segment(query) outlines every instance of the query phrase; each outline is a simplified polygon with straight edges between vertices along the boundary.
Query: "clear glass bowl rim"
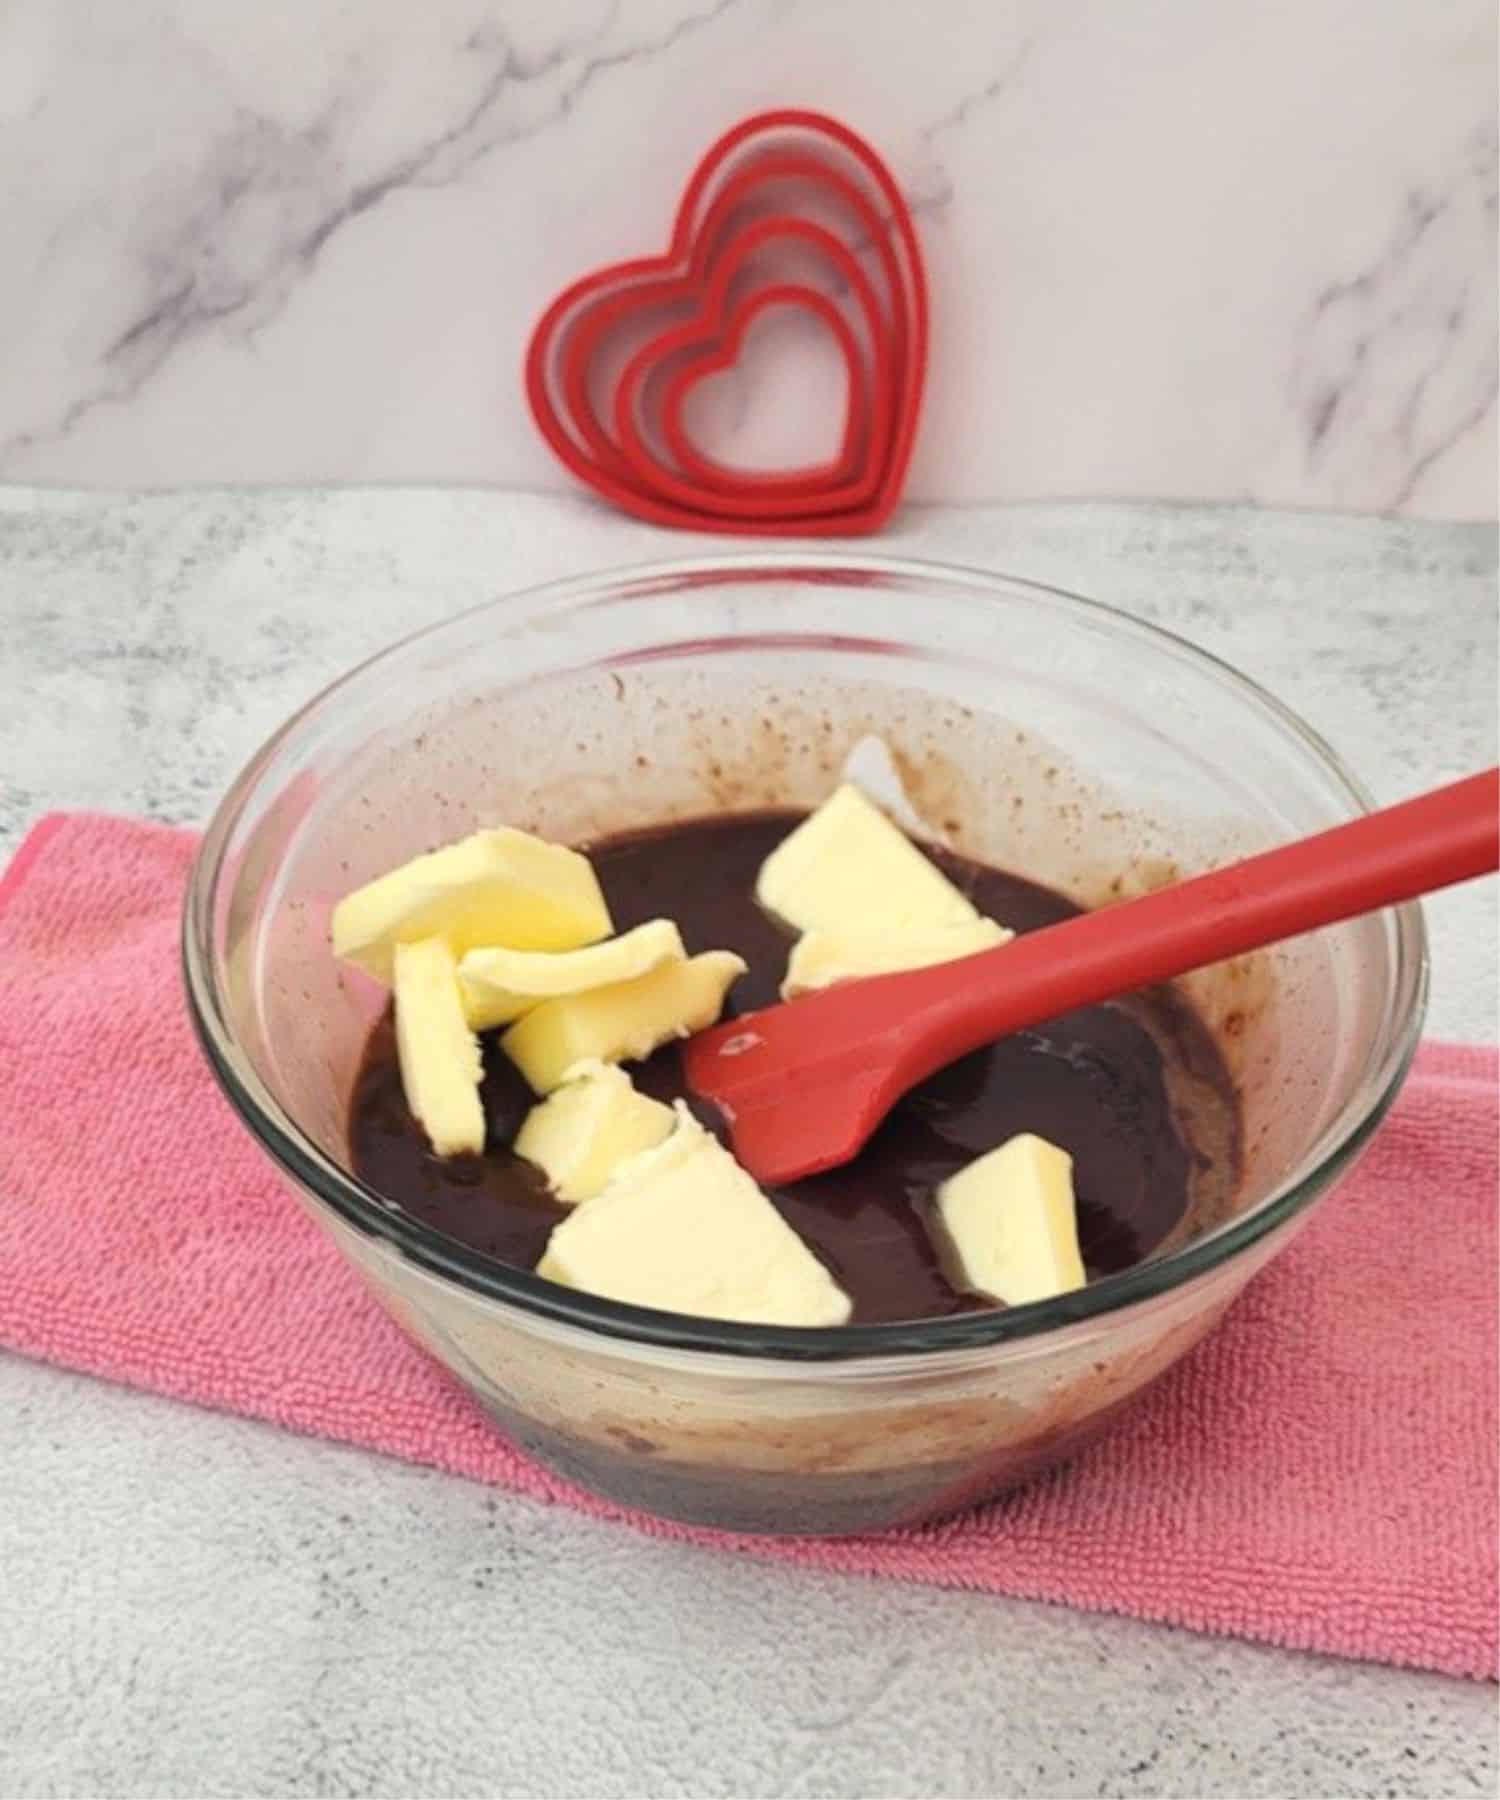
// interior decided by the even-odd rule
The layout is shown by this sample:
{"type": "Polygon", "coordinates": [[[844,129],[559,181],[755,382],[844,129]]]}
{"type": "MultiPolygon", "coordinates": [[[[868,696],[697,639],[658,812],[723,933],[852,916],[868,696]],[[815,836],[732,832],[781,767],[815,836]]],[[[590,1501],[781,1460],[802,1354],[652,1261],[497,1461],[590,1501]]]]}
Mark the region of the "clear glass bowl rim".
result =
{"type": "Polygon", "coordinates": [[[1164,1256],[1054,1298],[1011,1308],[923,1320],[826,1328],[791,1328],[717,1321],[623,1304],[567,1288],[493,1260],[400,1213],[315,1144],[275,1100],[237,1044],[217,975],[211,935],[225,848],[261,775],[291,738],[346,689],[412,650],[491,613],[525,605],[528,620],[542,607],[578,612],[685,584],[809,579],[829,585],[844,576],[869,582],[960,588],[970,597],[1003,589],[1072,612],[1183,659],[1271,717],[1347,795],[1352,814],[1371,810],[1371,797],[1321,736],[1261,685],[1189,640],[1106,604],[1042,582],[958,564],[843,551],[789,551],[730,554],[641,563],[540,584],[481,603],[408,635],[347,671],[298,709],[246,763],[211,818],[190,873],[182,919],[183,974],[191,1022],[210,1066],[231,1105],[274,1164],[358,1233],[383,1242],[418,1267],[474,1294],[598,1337],[644,1346],[787,1363],[877,1361],[996,1347],[1106,1316],[1178,1289],[1243,1254],[1314,1201],[1361,1150],[1396,1099],[1419,1044],[1428,984],[1428,947],[1420,905],[1394,908],[1398,922],[1394,1012],[1359,1089],[1323,1133],[1315,1162],[1242,1214],[1164,1256]]]}

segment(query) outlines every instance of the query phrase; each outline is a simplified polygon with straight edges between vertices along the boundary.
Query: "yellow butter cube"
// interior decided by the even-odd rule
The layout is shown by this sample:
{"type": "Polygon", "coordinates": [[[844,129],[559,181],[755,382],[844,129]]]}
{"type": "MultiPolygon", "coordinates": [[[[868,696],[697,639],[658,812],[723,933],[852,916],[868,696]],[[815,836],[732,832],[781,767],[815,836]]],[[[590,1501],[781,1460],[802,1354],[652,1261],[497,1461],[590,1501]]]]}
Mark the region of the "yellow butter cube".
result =
{"type": "Polygon", "coordinates": [[[570,1069],[562,1084],[530,1110],[516,1139],[515,1152],[543,1170],[557,1199],[575,1205],[599,1194],[622,1162],[661,1143],[674,1128],[673,1109],[636,1091],[624,1070],[595,1060],[570,1069]]]}
{"type": "Polygon", "coordinates": [[[939,1187],[936,1212],[959,1278],[965,1286],[1009,1305],[1020,1305],[1081,1288],[1086,1280],[1078,1243],[1071,1157],[1061,1148],[1034,1134],[1020,1134],[970,1164],[939,1187]]]}
{"type": "Polygon", "coordinates": [[[773,851],[759,871],[755,896],[766,909],[800,932],[858,929],[861,933],[906,935],[976,923],[981,916],[967,898],[858,787],[842,785],[773,851]]]}
{"type": "Polygon", "coordinates": [[[836,1326],[849,1320],[850,1300],[747,1173],[679,1104],[677,1129],[662,1144],[624,1163],[602,1194],[580,1206],[553,1231],[537,1273],[560,1284],[623,1302],[706,1318],[795,1326],[836,1326]]]}
{"type": "Polygon", "coordinates": [[[654,920],[614,938],[581,949],[553,953],[488,947],[468,951],[458,966],[467,1020],[475,1030],[486,1030],[513,1022],[545,999],[636,978],[663,963],[686,960],[679,928],[670,920],[654,920]]]}
{"type": "Polygon", "coordinates": [[[687,1036],[718,1019],[728,987],[747,968],[741,958],[727,951],[710,951],[681,962],[667,962],[634,979],[546,1000],[508,1029],[500,1043],[536,1093],[547,1094],[560,1084],[570,1068],[583,1061],[617,1062],[643,1059],[669,1038],[687,1036]]]}
{"type": "Polygon", "coordinates": [[[847,928],[807,931],[794,946],[780,991],[786,1000],[849,980],[935,965],[967,956],[1009,941],[1014,933],[983,917],[973,922],[903,934],[873,933],[863,929],[847,928]]]}
{"type": "Polygon", "coordinates": [[[591,864],[581,853],[510,828],[481,830],[447,847],[418,857],[343,898],[333,911],[331,930],[334,952],[389,982],[395,946],[431,937],[443,937],[457,958],[483,945],[502,945],[523,951],[568,951],[609,936],[613,925],[591,864]]]}
{"type": "Polygon", "coordinates": [[[478,1154],[484,1148],[485,1124],[479,1092],[482,1064],[479,1042],[464,1020],[452,951],[442,939],[432,938],[394,948],[395,1025],[399,1065],[407,1103],[439,1155],[478,1154]]]}

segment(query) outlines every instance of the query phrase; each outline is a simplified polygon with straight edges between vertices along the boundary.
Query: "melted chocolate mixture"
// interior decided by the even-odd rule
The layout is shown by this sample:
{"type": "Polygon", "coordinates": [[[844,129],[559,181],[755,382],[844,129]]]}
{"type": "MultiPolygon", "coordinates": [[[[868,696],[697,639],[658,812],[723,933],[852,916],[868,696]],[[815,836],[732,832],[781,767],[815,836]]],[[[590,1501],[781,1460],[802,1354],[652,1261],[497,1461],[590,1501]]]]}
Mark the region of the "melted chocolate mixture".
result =
{"type": "MultiPolygon", "coordinates": [[[[1084,1009],[980,1051],[939,1073],[901,1101],[857,1161],[771,1193],[780,1211],[851,1296],[857,1322],[889,1321],[973,1310],[992,1303],[956,1289],[945,1276],[925,1221],[934,1190],[960,1167],[1020,1131],[1036,1132],[1072,1153],[1082,1254],[1091,1276],[1124,1269],[1154,1251],[1189,1215],[1205,1225],[1229,1205],[1238,1174],[1238,1117],[1231,1079],[1206,1028],[1183,999],[1165,988],[1127,1003],[1084,1009]]],[[[539,1172],[508,1149],[534,1097],[491,1035],[484,1042],[485,1155],[440,1161],[405,1105],[389,1017],[372,1034],[351,1106],[350,1143],[357,1174],[409,1214],[486,1255],[533,1268],[564,1209],[551,1198],[539,1172]]],[[[604,841],[589,851],[619,932],[661,916],[678,922],[689,953],[727,947],[745,958],[750,970],[731,990],[728,1014],[775,1003],[791,940],[754,902],[759,865],[802,815],[779,813],[703,819],[604,841]]],[[[1079,910],[1057,894],[1011,875],[933,849],[929,853],[983,913],[1020,932],[1057,922],[1079,910]]],[[[632,1072],[638,1088],[664,1101],[684,1096],[677,1048],[669,1045],[632,1072]]],[[[706,1126],[718,1128],[711,1109],[694,1105],[706,1126]]]]}

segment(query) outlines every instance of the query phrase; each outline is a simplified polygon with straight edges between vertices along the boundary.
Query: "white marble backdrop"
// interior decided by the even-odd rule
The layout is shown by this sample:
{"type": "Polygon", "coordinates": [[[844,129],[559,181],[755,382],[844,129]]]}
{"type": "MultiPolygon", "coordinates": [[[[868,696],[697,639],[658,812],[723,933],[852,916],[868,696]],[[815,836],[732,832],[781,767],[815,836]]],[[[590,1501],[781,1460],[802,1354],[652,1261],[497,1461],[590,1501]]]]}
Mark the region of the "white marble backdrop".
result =
{"type": "MultiPolygon", "coordinates": [[[[935,291],[935,366],[911,492],[932,499],[1161,495],[1478,519],[1494,515],[1496,122],[1493,0],[420,0],[157,0],[0,0],[0,480],[118,484],[409,479],[564,487],[524,412],[517,368],[531,319],[562,282],[594,263],[658,245],[689,163],[728,122],[768,104],[815,104],[856,124],[887,154],[918,210],[935,291]]],[[[769,379],[720,396],[717,446],[748,461],[805,426],[794,410],[803,382],[769,379]]]]}

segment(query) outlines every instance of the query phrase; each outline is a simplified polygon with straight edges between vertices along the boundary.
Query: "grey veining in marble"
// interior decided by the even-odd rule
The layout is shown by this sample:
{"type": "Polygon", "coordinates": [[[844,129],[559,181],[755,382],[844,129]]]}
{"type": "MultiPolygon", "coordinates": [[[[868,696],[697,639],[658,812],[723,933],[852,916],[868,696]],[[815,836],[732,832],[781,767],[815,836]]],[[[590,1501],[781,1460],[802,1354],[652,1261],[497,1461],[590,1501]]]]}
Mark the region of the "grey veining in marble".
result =
{"type": "MultiPolygon", "coordinates": [[[[1300,0],[1294,7],[1253,0],[946,0],[920,17],[908,0],[370,0],[358,6],[91,6],[87,0],[14,0],[0,11],[0,344],[0,478],[113,484],[397,480],[564,486],[521,405],[519,366],[529,325],[556,290],[588,267],[660,246],[688,166],[726,126],[766,106],[814,105],[849,120],[887,155],[920,220],[935,298],[929,412],[913,469],[913,494],[935,501],[1113,496],[1243,501],[1475,519],[1494,517],[1496,277],[1495,13],[1486,0],[1300,0]]],[[[715,450],[743,462],[795,443],[809,461],[807,388],[794,382],[746,408],[744,385],[727,376],[729,399],[707,421],[715,450]]]]}
{"type": "MultiPolygon", "coordinates": [[[[0,1357],[0,1793],[10,1796],[370,1795],[657,1796],[1446,1796],[1495,1790],[1493,1689],[996,1599],[818,1575],[665,1543],[406,1466],[0,1357]]],[[[46,808],[90,805],[198,822],[240,762],[291,707],[348,664],[397,635],[510,586],[695,547],[564,499],[386,490],[118,497],[0,489],[0,856],[46,808]]],[[[1192,508],[909,509],[881,547],[1004,568],[1107,597],[1229,656],[1298,707],[1388,800],[1495,756],[1493,530],[1192,508]]],[[[1493,886],[1435,902],[1434,1031],[1494,1037],[1493,886]]]]}

